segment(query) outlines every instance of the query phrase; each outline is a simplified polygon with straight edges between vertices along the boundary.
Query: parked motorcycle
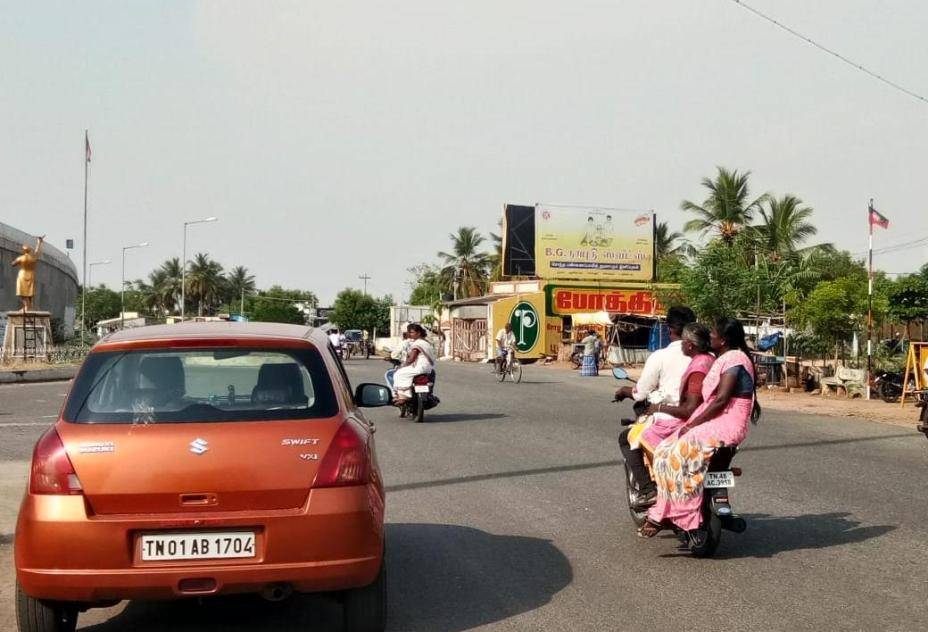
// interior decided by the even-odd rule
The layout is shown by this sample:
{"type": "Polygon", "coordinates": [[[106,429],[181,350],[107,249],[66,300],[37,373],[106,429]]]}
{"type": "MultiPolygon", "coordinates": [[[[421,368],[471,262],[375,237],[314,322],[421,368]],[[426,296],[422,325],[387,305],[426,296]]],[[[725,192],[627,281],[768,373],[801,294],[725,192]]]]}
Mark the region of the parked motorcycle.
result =
{"type": "MultiPolygon", "coordinates": [[[[400,418],[412,417],[417,424],[423,422],[425,411],[435,407],[441,402],[434,392],[436,374],[434,370],[429,374],[416,375],[413,379],[412,397],[399,407],[399,414],[400,418]]],[[[388,370],[385,376],[385,380],[388,385],[393,386],[393,375],[402,362],[393,358],[384,358],[393,365],[392,369],[388,370]]]]}
{"type": "Polygon", "coordinates": [[[891,403],[898,402],[903,392],[904,376],[902,373],[892,372],[881,372],[874,378],[874,385],[878,394],[884,402],[891,403]]]}
{"type": "MultiPolygon", "coordinates": [[[[743,533],[747,527],[746,520],[733,512],[729,490],[735,486],[735,478],[741,476],[742,472],[741,468],[731,467],[731,462],[737,451],[737,447],[721,447],[711,458],[703,485],[704,490],[701,508],[702,518],[702,528],[707,533],[700,543],[695,542],[682,530],[673,528],[681,542],[692,555],[700,558],[709,557],[714,554],[721,540],[721,531],[726,530],[736,533],[743,533]]],[[[645,524],[647,517],[647,509],[640,508],[637,503],[638,495],[631,472],[626,463],[625,468],[626,499],[631,518],[637,529],[645,524]]],[[[648,402],[636,402],[633,407],[636,419],[621,419],[621,426],[639,426],[641,432],[652,422],[652,416],[644,413],[648,402]]],[[[625,370],[617,367],[612,370],[615,379],[633,382],[625,370]]],[[[652,455],[644,450],[644,459],[653,480],[652,455]]]]}

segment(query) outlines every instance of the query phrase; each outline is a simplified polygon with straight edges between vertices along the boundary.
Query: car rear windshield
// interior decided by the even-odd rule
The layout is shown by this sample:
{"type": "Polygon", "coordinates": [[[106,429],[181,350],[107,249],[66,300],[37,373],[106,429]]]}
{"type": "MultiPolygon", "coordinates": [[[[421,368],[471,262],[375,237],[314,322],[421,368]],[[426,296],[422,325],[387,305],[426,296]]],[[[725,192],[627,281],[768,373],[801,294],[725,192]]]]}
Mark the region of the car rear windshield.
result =
{"type": "Polygon", "coordinates": [[[338,409],[331,381],[323,360],[315,349],[227,349],[157,349],[121,352],[98,352],[89,355],[71,390],[64,411],[65,421],[81,423],[167,423],[306,419],[332,417],[338,409]]]}

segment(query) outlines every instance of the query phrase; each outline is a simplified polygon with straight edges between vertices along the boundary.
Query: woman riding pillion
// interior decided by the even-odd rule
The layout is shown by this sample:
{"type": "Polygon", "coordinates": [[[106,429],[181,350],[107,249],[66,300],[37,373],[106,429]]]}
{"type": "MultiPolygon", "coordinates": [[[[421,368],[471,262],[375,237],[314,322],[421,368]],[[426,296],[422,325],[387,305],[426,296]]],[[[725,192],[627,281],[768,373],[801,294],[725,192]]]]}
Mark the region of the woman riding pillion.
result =
{"type": "Polygon", "coordinates": [[[657,501],[649,511],[647,521],[640,531],[641,536],[651,537],[664,528],[672,525],[685,532],[692,542],[698,543],[707,536],[702,526],[701,506],[704,489],[703,484],[711,457],[718,448],[738,446],[747,436],[749,419],[756,419],[755,372],[741,324],[736,319],[724,318],[717,322],[711,333],[711,344],[718,357],[705,378],[703,388],[704,401],[687,422],[672,435],[660,443],[654,454],[654,474],[657,485],[657,501]]]}
{"type": "Polygon", "coordinates": [[[407,326],[407,331],[410,347],[403,365],[396,371],[393,377],[395,394],[394,405],[403,406],[412,396],[412,387],[414,378],[418,375],[428,375],[434,371],[435,359],[435,352],[431,345],[425,340],[426,332],[422,326],[414,323],[407,326]]]}
{"type": "MultiPolygon", "coordinates": [[[[681,347],[683,354],[691,360],[682,377],[678,404],[659,402],[650,404],[644,413],[652,416],[649,424],[637,424],[631,427],[625,442],[619,442],[627,462],[642,460],[641,449],[653,454],[658,445],[685,423],[703,402],[702,388],[704,380],[715,359],[709,352],[710,346],[710,331],[704,326],[697,323],[690,323],[684,327],[682,332],[681,347]]],[[[656,497],[656,487],[644,467],[644,473],[637,474],[646,478],[645,489],[639,489],[636,508],[643,509],[653,504],[656,497]]]]}

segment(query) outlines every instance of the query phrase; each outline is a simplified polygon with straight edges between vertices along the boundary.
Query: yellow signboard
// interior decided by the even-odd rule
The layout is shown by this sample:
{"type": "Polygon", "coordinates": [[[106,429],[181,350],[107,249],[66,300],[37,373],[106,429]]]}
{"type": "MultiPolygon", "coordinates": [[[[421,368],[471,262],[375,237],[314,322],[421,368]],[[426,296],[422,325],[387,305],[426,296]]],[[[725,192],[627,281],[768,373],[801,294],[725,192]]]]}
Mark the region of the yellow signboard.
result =
{"type": "Polygon", "coordinates": [[[492,304],[492,326],[493,330],[488,332],[493,338],[490,346],[495,356],[497,344],[495,340],[498,331],[503,328],[505,324],[509,323],[515,336],[517,357],[540,357],[545,354],[547,329],[547,325],[545,313],[545,294],[539,292],[503,298],[492,304]]]}
{"type": "Polygon", "coordinates": [[[536,275],[543,279],[573,279],[611,282],[622,281],[652,282],[654,275],[654,243],[655,215],[650,212],[636,212],[603,208],[538,205],[535,212],[535,245],[536,275]]]}

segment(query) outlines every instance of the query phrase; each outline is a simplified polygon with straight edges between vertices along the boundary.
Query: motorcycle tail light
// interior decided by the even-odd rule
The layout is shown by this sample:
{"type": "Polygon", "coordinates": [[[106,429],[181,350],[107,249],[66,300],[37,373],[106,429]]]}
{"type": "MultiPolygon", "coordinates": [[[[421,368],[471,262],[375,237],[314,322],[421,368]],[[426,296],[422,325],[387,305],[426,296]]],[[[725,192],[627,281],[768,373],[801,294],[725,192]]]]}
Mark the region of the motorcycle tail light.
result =
{"type": "Polygon", "coordinates": [[[742,474],[742,469],[739,467],[732,467],[731,470],[732,474],[736,477],[740,477],[742,474]]]}

